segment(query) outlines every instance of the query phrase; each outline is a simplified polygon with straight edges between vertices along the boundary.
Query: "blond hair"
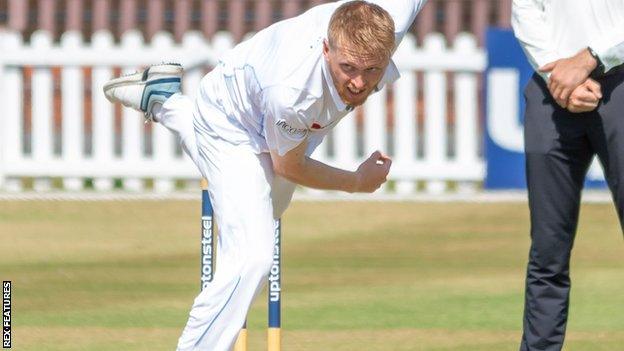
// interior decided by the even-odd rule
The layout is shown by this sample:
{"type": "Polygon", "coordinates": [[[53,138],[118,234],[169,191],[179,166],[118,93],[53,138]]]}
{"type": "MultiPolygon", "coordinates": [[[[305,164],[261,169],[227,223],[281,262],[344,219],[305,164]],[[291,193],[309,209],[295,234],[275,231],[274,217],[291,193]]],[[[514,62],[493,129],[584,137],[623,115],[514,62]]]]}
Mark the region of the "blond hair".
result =
{"type": "Polygon", "coordinates": [[[359,56],[372,56],[377,57],[390,58],[394,50],[395,42],[394,30],[395,30],[393,19],[386,10],[379,6],[362,0],[355,0],[343,4],[336,9],[330,20],[328,31],[328,39],[330,47],[334,48],[342,46],[346,46],[359,56]]]}

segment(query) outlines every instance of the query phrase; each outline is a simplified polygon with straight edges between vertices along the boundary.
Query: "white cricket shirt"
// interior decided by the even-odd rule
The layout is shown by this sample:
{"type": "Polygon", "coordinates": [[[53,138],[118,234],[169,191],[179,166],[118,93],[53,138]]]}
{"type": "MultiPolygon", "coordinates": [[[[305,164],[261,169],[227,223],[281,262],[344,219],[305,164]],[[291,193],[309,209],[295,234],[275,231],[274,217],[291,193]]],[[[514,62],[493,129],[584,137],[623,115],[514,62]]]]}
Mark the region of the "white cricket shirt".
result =
{"type": "MultiPolygon", "coordinates": [[[[351,110],[339,97],[322,52],[331,15],[345,0],[317,6],[296,17],[279,22],[259,32],[250,39],[241,43],[224,55],[216,68],[202,79],[197,100],[198,115],[195,119],[195,128],[201,132],[211,133],[234,144],[248,145],[255,154],[274,150],[283,155],[304,141],[308,141],[307,155],[311,154],[331,128],[351,110]]],[[[370,0],[388,11],[395,22],[396,45],[400,42],[426,0],[370,0]]],[[[397,80],[399,75],[395,64],[391,61],[378,87],[397,80]]]]}
{"type": "Polygon", "coordinates": [[[569,57],[574,55],[584,48],[591,47],[598,55],[605,67],[605,72],[616,66],[624,64],[624,0],[514,0],[512,10],[512,24],[515,35],[521,43],[534,69],[559,59],[569,57]]]}

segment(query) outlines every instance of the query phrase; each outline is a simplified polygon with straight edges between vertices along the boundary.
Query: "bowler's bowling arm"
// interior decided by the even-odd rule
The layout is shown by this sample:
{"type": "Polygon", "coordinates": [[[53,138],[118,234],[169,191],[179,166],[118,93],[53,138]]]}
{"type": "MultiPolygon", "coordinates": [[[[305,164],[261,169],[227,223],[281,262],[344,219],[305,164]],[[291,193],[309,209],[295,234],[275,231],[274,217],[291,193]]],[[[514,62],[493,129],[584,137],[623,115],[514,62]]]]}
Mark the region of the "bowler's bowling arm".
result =
{"type": "Polygon", "coordinates": [[[307,144],[306,140],[288,152],[281,157],[275,150],[271,150],[271,156],[275,173],[295,183],[308,187],[327,190],[338,190],[348,192],[353,192],[357,191],[358,187],[359,178],[357,173],[333,167],[311,158],[305,155],[307,144]]]}

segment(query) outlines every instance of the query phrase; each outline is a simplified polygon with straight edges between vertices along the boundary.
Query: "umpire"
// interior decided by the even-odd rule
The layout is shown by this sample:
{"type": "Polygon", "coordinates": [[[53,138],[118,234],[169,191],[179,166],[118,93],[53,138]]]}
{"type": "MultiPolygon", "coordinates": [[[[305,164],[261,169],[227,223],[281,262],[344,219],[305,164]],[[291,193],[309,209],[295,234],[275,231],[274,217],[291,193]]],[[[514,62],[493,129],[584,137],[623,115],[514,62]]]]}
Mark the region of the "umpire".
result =
{"type": "Polygon", "coordinates": [[[537,71],[526,88],[525,145],[532,241],[527,271],[524,321],[520,351],[557,351],[562,349],[568,314],[570,285],[569,262],[577,226],[581,193],[586,173],[594,155],[598,156],[614,199],[622,226],[624,222],[624,0],[513,0],[512,20],[514,31],[532,65],[537,71]]]}

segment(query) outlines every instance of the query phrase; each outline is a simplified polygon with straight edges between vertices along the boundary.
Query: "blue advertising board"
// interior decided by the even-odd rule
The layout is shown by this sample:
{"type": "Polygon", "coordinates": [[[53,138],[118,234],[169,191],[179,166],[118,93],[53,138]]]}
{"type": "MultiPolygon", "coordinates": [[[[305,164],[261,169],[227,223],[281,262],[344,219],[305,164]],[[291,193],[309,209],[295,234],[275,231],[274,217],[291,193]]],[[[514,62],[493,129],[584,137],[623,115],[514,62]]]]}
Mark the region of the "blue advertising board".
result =
{"type": "MultiPolygon", "coordinates": [[[[523,122],[525,105],[523,93],[525,87],[534,72],[513,32],[508,29],[489,28],[486,34],[486,42],[488,65],[485,73],[486,81],[485,106],[485,140],[486,174],[484,185],[486,189],[526,189],[525,170],[523,122]]],[[[599,166],[594,164],[588,174],[586,186],[591,187],[605,187],[604,177],[599,166]]]]}

